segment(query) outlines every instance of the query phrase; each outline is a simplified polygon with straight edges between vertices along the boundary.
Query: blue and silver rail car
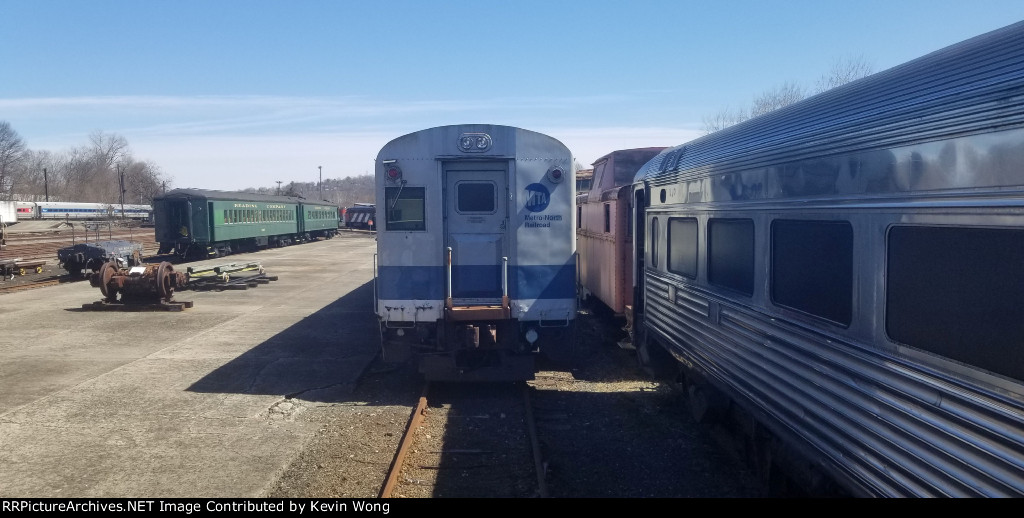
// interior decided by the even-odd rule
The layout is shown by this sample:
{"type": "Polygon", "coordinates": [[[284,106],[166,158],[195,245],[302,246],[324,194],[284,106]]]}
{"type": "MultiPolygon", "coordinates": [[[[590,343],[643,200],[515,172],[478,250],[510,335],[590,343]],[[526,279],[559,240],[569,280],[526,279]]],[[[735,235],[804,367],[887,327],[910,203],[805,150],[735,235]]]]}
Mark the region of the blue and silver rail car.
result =
{"type": "Polygon", "coordinates": [[[805,482],[831,480],[853,495],[896,496],[1024,496],[1024,23],[1019,23],[963,42],[661,153],[639,171],[634,182],[636,308],[638,315],[638,352],[650,363],[666,349],[681,366],[697,416],[738,418],[760,438],[752,452],[765,471],[805,482]]]}
{"type": "Polygon", "coordinates": [[[524,129],[493,125],[458,125],[427,129],[396,138],[380,149],[375,168],[378,249],[375,284],[375,308],[380,321],[384,359],[391,361],[414,360],[426,379],[478,381],[532,379],[537,352],[559,360],[569,358],[574,337],[576,308],[575,287],[576,257],[573,160],[570,150],[552,137],[524,129]]]}

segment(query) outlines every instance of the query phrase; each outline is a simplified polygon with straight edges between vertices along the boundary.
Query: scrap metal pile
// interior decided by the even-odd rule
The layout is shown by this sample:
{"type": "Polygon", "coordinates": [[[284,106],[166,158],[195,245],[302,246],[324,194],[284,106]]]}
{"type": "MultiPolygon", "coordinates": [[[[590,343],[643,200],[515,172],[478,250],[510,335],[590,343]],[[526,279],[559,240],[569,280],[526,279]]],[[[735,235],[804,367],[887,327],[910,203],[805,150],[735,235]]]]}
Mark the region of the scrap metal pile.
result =
{"type": "Polygon", "coordinates": [[[242,264],[230,264],[207,267],[188,267],[188,289],[195,290],[243,290],[279,279],[277,276],[268,276],[260,263],[251,262],[242,264]]]}
{"type": "Polygon", "coordinates": [[[105,299],[94,303],[83,305],[83,309],[99,310],[118,309],[130,311],[149,310],[179,310],[192,307],[193,303],[174,301],[173,297],[175,290],[216,290],[245,289],[277,280],[277,276],[268,276],[260,263],[231,264],[208,267],[188,267],[186,272],[176,271],[171,263],[166,263],[126,266],[120,258],[114,258],[102,264],[90,277],[90,285],[100,289],[105,299]]]}

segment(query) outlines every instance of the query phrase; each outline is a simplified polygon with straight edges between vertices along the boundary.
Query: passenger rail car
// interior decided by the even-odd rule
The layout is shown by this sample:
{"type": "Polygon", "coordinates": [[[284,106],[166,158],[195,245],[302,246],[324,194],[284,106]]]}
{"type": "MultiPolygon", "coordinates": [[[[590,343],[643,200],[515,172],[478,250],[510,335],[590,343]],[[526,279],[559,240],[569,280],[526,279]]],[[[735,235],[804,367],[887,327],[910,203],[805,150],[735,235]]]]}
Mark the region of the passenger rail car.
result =
{"type": "Polygon", "coordinates": [[[579,269],[581,298],[586,299],[593,296],[617,315],[625,316],[629,322],[633,295],[632,288],[632,251],[631,210],[632,183],[638,169],[665,148],[661,147],[616,150],[593,162],[593,176],[589,191],[577,194],[577,245],[579,253],[579,269]]]}
{"type": "Polygon", "coordinates": [[[20,202],[15,202],[18,220],[86,220],[119,219],[145,220],[150,218],[152,206],[143,204],[124,204],[94,203],[66,202],[20,202]]]}
{"type": "Polygon", "coordinates": [[[759,441],[753,453],[765,471],[805,482],[833,481],[848,494],[881,496],[1024,497],[1024,236],[1024,22],[952,46],[771,113],[662,152],[641,169],[635,179],[638,350],[650,365],[661,346],[679,362],[697,416],[738,418],[773,441],[759,441]]]}
{"type": "Polygon", "coordinates": [[[550,136],[514,127],[491,125],[458,125],[426,129],[397,138],[382,147],[375,162],[375,184],[378,213],[375,285],[375,309],[380,321],[384,359],[396,362],[413,360],[427,380],[480,381],[533,379],[538,352],[563,361],[571,353],[576,317],[573,159],[567,147],[550,136]]]}
{"type": "Polygon", "coordinates": [[[176,189],[154,199],[154,216],[155,236],[160,245],[159,254],[173,253],[182,260],[196,260],[225,255],[241,251],[251,251],[270,246],[283,246],[336,235],[338,226],[338,211],[335,205],[308,202],[300,197],[263,195],[259,194],[192,189],[176,189]]]}

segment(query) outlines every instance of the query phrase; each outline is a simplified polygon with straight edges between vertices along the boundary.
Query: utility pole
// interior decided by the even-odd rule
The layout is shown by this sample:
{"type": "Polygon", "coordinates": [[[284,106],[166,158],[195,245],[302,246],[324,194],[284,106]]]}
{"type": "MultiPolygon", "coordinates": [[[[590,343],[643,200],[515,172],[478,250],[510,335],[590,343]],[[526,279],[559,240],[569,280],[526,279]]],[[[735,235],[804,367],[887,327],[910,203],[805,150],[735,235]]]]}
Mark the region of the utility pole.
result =
{"type": "Polygon", "coordinates": [[[44,167],[44,187],[45,201],[49,202],[48,195],[48,185],[47,168],[44,167]]]}
{"type": "Polygon", "coordinates": [[[281,185],[282,181],[276,181],[277,185],[278,183],[277,190],[277,195],[280,195],[281,193],[281,185]]]}
{"type": "Polygon", "coordinates": [[[122,169],[120,163],[117,166],[119,176],[120,194],[120,199],[121,211],[122,219],[125,219],[124,206],[124,200],[126,192],[124,178],[124,173],[122,169]]]}
{"type": "Polygon", "coordinates": [[[318,169],[320,173],[319,176],[319,181],[318,183],[319,191],[320,198],[321,202],[323,200],[322,179],[322,166],[318,166],[318,169]]]}

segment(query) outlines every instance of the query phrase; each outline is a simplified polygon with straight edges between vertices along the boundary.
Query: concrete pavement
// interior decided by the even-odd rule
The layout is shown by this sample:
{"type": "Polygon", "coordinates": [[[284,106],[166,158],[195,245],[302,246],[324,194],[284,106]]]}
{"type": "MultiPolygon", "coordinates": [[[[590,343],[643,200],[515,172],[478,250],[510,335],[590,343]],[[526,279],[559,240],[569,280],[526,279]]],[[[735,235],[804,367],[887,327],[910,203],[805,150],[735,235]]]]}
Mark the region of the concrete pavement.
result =
{"type": "Polygon", "coordinates": [[[0,497],[259,497],[269,490],[316,430],[317,407],[346,401],[352,385],[378,352],[378,337],[372,307],[372,257],[375,243],[371,234],[343,234],[335,239],[207,261],[201,264],[257,261],[280,280],[243,291],[178,291],[174,300],[192,300],[195,306],[180,312],[101,312],[81,310],[82,305],[101,299],[100,291],[84,281],[0,296],[0,497]]]}

